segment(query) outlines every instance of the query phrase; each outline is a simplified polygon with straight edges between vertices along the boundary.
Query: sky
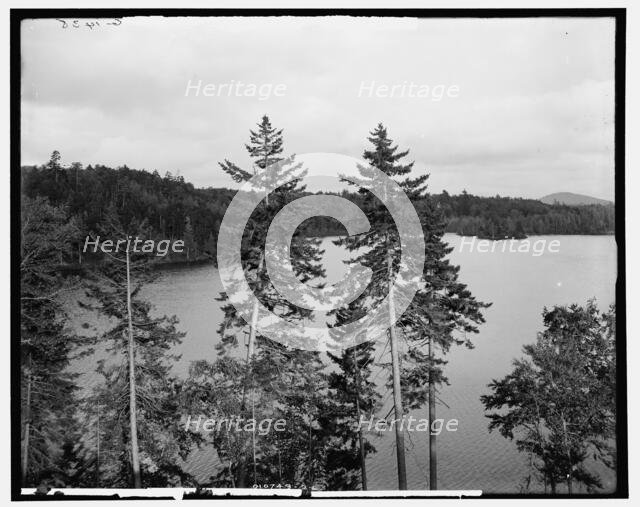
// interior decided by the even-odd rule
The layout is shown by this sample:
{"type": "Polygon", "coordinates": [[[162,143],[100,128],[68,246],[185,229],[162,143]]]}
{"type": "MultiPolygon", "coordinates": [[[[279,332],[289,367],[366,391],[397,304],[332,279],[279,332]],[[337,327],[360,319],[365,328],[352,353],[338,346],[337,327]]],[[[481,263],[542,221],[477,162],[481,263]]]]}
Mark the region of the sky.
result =
{"type": "Polygon", "coordinates": [[[245,148],[250,129],[267,113],[276,127],[284,129],[285,154],[332,153],[361,158],[370,131],[381,121],[401,150],[408,149],[416,174],[430,173],[430,190],[536,198],[555,192],[568,191],[614,200],[614,20],[609,18],[453,19],[334,17],[307,18],[286,17],[180,18],[142,17],[98,20],[101,25],[73,27],[73,20],[26,20],[22,26],[22,103],[21,140],[23,165],[45,163],[53,150],[60,150],[63,163],[102,164],[178,174],[199,187],[235,186],[217,164],[227,158],[248,169],[251,163],[245,148]]]}

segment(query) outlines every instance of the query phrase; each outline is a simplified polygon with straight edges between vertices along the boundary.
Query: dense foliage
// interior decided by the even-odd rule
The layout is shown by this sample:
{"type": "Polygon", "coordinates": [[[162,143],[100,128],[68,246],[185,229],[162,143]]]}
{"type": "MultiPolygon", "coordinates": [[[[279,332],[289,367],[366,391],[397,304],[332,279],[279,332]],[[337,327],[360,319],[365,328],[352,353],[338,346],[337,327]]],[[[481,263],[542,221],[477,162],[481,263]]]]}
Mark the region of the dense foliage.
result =
{"type": "MultiPolygon", "coordinates": [[[[164,260],[181,261],[215,258],[217,233],[225,211],[236,190],[221,188],[196,188],[181,176],[131,169],[127,167],[111,168],[101,165],[83,167],[78,162],[64,168],[60,163],[60,155],[55,151],[50,161],[41,167],[22,167],[22,185],[24,194],[32,198],[46,197],[52,205],[64,207],[67,216],[74,219],[83,231],[98,231],[109,207],[115,207],[125,226],[132,220],[147,221],[153,237],[157,239],[183,239],[187,248],[183,254],[170,253],[164,260]]],[[[578,206],[548,205],[536,200],[505,197],[481,197],[466,193],[451,195],[446,192],[430,196],[430,203],[417,199],[416,208],[434,206],[439,209],[446,223],[446,232],[502,239],[506,236],[520,238],[526,235],[551,234],[609,234],[615,230],[615,211],[613,205],[592,205],[578,206]]],[[[327,217],[319,217],[306,223],[304,228],[306,235],[325,236],[344,234],[345,230],[339,222],[327,217]]],[[[81,252],[84,236],[77,235],[72,242],[75,256],[66,260],[80,263],[88,256],[81,252]]],[[[345,192],[349,199],[360,205],[363,196],[345,192]]],[[[239,169],[226,160],[222,165],[225,170],[239,169]]]]}
{"type": "Polygon", "coordinates": [[[441,194],[433,196],[433,200],[441,210],[448,223],[447,231],[465,235],[475,235],[488,238],[519,237],[525,235],[559,234],[604,234],[613,233],[615,226],[615,213],[613,205],[596,205],[570,206],[557,204],[549,205],[536,200],[496,196],[492,197],[479,197],[464,192],[459,195],[449,195],[446,191],[441,194]]]}
{"type": "MultiPolygon", "coordinates": [[[[504,437],[514,440],[521,451],[528,453],[534,474],[555,494],[560,483],[566,484],[568,494],[572,494],[574,483],[582,484],[590,491],[602,486],[599,477],[586,466],[589,459],[601,460],[612,469],[615,465],[615,449],[614,445],[616,408],[616,351],[615,306],[602,314],[591,300],[586,306],[557,306],[543,312],[544,331],[539,334],[536,343],[524,346],[525,358],[514,361],[513,371],[503,378],[490,383],[491,394],[482,397],[490,421],[489,428],[499,430],[504,437]]],[[[528,489],[531,477],[523,485],[528,489]]]]}
{"type": "MultiPolygon", "coordinates": [[[[52,205],[64,207],[68,217],[73,217],[85,233],[96,233],[101,227],[110,208],[115,209],[125,228],[133,221],[147,221],[152,239],[184,239],[189,251],[182,254],[173,254],[172,260],[191,260],[210,257],[215,253],[215,239],[223,214],[234,193],[231,189],[197,189],[182,177],[166,173],[163,178],[156,172],[129,169],[125,166],[115,169],[100,165],[83,167],[79,163],[66,168],[60,166],[55,152],[50,162],[40,167],[23,167],[22,172],[22,188],[25,195],[32,197],[45,197],[52,205]]],[[[67,259],[77,262],[86,257],[80,251],[84,243],[84,236],[77,235],[72,241],[76,259],[67,259]]]]}
{"type": "Polygon", "coordinates": [[[21,419],[21,463],[22,481],[24,485],[37,485],[43,478],[54,484],[60,482],[64,484],[68,479],[63,452],[63,445],[69,435],[62,430],[73,416],[73,402],[76,396],[76,377],[66,369],[77,350],[78,341],[68,328],[68,323],[61,300],[62,295],[73,288],[75,281],[61,278],[57,268],[60,261],[67,253],[68,247],[67,238],[76,233],[75,223],[66,221],[64,211],[52,206],[43,198],[31,199],[24,197],[21,202],[20,289],[21,419]]]}

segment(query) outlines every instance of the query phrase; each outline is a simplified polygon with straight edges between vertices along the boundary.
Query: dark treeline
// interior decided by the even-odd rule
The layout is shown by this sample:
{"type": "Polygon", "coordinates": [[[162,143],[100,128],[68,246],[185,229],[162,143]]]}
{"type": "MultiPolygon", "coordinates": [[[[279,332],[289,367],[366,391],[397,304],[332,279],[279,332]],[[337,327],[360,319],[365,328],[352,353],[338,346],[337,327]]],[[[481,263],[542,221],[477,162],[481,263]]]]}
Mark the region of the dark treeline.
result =
{"type": "Polygon", "coordinates": [[[520,238],[526,235],[559,234],[606,234],[613,233],[615,228],[615,209],[613,205],[594,205],[572,206],[557,204],[549,205],[537,200],[496,196],[492,197],[483,197],[471,195],[464,191],[459,195],[450,195],[444,190],[443,193],[432,197],[448,221],[447,231],[463,235],[474,235],[491,238],[502,238],[506,236],[520,238]]]}
{"type": "MultiPolygon", "coordinates": [[[[444,190],[441,194],[431,194],[429,198],[441,212],[446,222],[446,232],[453,233],[464,236],[478,236],[482,238],[497,239],[512,238],[521,239],[529,235],[591,235],[612,234],[615,229],[615,205],[589,205],[573,206],[558,204],[550,205],[537,200],[497,196],[493,197],[475,196],[464,191],[459,195],[451,195],[444,190]]],[[[316,219],[310,230],[317,236],[327,236],[344,234],[344,230],[338,222],[328,218],[316,219]]],[[[359,203],[359,196],[356,194],[348,194],[349,199],[359,203]]],[[[425,202],[417,202],[417,208],[426,206],[425,202]]]]}
{"type": "MultiPolygon", "coordinates": [[[[48,163],[38,167],[31,166],[22,168],[23,193],[30,198],[46,197],[52,205],[63,207],[69,219],[73,218],[83,231],[98,231],[109,210],[113,208],[125,225],[133,220],[146,222],[154,239],[181,239],[185,241],[185,252],[181,254],[170,252],[164,260],[175,261],[190,261],[214,258],[215,254],[215,240],[224,213],[236,190],[223,188],[196,188],[181,176],[131,169],[125,166],[116,169],[100,165],[83,167],[79,162],[67,167],[61,166],[59,153],[55,151],[48,163]]],[[[615,230],[615,206],[592,205],[578,206],[550,205],[531,199],[475,196],[464,191],[459,195],[444,193],[430,195],[431,201],[438,207],[446,222],[446,232],[485,238],[502,239],[506,237],[524,238],[528,235],[553,234],[609,234],[615,230]]],[[[340,223],[330,218],[317,217],[305,225],[306,234],[319,237],[345,234],[345,230],[340,223]]],[[[81,252],[85,236],[74,239],[76,255],[67,261],[82,262],[85,257],[81,252]]],[[[361,204],[362,197],[354,192],[344,192],[354,203],[361,204]]],[[[426,202],[418,201],[416,207],[427,206],[426,202]]]]}
{"type": "Polygon", "coordinates": [[[223,214],[236,191],[225,189],[197,189],[181,176],[172,175],[169,171],[163,177],[156,172],[129,169],[126,165],[116,169],[100,165],[83,167],[79,162],[64,168],[60,163],[60,153],[54,152],[49,162],[41,167],[22,167],[22,188],[24,195],[31,198],[44,197],[53,205],[64,209],[68,218],[74,220],[83,233],[74,239],[76,257],[67,261],[83,262],[81,250],[87,233],[95,233],[99,231],[110,211],[115,212],[125,227],[134,222],[145,222],[151,239],[182,239],[186,242],[184,254],[169,253],[166,260],[183,261],[210,258],[215,254],[215,240],[223,214]]]}

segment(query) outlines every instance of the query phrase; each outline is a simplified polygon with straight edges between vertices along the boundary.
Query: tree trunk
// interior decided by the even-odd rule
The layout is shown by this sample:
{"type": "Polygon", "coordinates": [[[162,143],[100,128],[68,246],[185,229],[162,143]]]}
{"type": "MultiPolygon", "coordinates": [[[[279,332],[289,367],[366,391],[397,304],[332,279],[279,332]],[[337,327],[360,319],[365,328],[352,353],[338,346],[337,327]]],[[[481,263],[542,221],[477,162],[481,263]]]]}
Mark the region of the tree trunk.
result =
{"type": "MultiPolygon", "coordinates": [[[[259,312],[259,302],[255,297],[252,309],[252,316],[250,325],[248,345],[247,346],[247,356],[246,360],[247,368],[247,374],[244,381],[242,397],[241,410],[245,411],[246,402],[245,404],[247,385],[250,375],[252,379],[252,359],[254,354],[258,320],[259,312]]],[[[263,267],[264,259],[264,254],[262,254],[259,261],[256,273],[256,290],[258,290],[258,286],[260,282],[260,278],[263,267]]]]}
{"type": "Polygon", "coordinates": [[[100,487],[100,413],[98,412],[97,420],[96,441],[96,464],[95,468],[96,482],[96,487],[100,487]]]}
{"type": "Polygon", "coordinates": [[[362,490],[367,490],[366,460],[366,454],[364,444],[363,432],[360,423],[361,413],[359,400],[361,384],[360,373],[356,351],[356,347],[353,348],[354,365],[356,372],[356,414],[358,426],[358,439],[360,459],[361,473],[362,490]]]}
{"type": "MultiPolygon", "coordinates": [[[[257,331],[256,330],[258,321],[259,305],[257,298],[255,298],[252,310],[252,315],[247,354],[247,363],[249,365],[254,353],[256,335],[257,331]]],[[[259,291],[261,274],[264,267],[264,252],[260,257],[255,277],[256,287],[255,291],[259,291]]]]}
{"type": "Polygon", "coordinates": [[[131,291],[130,268],[130,255],[127,247],[126,258],[127,284],[127,297],[128,331],[129,337],[128,344],[129,366],[129,391],[130,429],[132,469],[134,488],[138,489],[142,487],[141,482],[137,430],[136,386],[135,379],[135,348],[133,332],[132,319],[131,291]]]}
{"type": "Polygon", "coordinates": [[[402,397],[401,393],[399,355],[396,335],[394,323],[395,317],[395,310],[393,281],[391,277],[392,263],[390,254],[387,255],[389,276],[388,277],[389,291],[388,295],[389,313],[389,332],[391,348],[393,385],[394,409],[396,423],[394,424],[396,436],[397,469],[399,490],[407,490],[407,485],[403,426],[397,423],[402,420],[403,414],[402,397]]]}
{"type": "Polygon", "coordinates": [[[252,380],[252,420],[253,424],[252,425],[253,430],[252,433],[252,448],[253,470],[253,477],[254,487],[257,483],[257,470],[256,447],[256,434],[255,403],[255,393],[253,385],[253,378],[252,380]]]}
{"type": "MultiPolygon", "coordinates": [[[[246,410],[246,394],[248,382],[251,382],[252,396],[252,416],[255,425],[255,414],[253,398],[254,398],[253,387],[253,368],[252,361],[254,356],[258,317],[259,308],[257,299],[255,299],[252,311],[252,316],[250,326],[246,360],[247,370],[243,386],[241,405],[241,412],[244,414],[246,410]]],[[[246,457],[242,456],[238,463],[238,487],[246,487],[246,457]]],[[[254,483],[256,479],[256,464],[255,435],[253,435],[252,440],[253,461],[254,475],[254,483]]],[[[261,271],[263,266],[264,254],[260,259],[256,273],[256,288],[259,282],[261,271]]]]}
{"type": "Polygon", "coordinates": [[[572,476],[573,470],[570,450],[568,442],[567,431],[567,424],[565,420],[563,414],[561,417],[562,421],[564,441],[565,448],[569,467],[569,471],[566,478],[567,480],[568,494],[572,496],[572,476]]]}
{"type": "Polygon", "coordinates": [[[250,329],[248,345],[247,352],[247,365],[250,365],[254,354],[255,343],[257,323],[258,317],[259,308],[259,304],[257,299],[255,299],[252,310],[252,315],[250,329]]]}
{"type": "Polygon", "coordinates": [[[28,461],[29,453],[30,426],[31,410],[31,392],[32,382],[31,373],[28,374],[27,388],[26,403],[24,416],[25,420],[22,454],[22,485],[26,487],[29,459],[28,461]]]}
{"type": "Polygon", "coordinates": [[[430,337],[428,344],[429,364],[429,374],[428,381],[429,397],[428,416],[430,428],[429,429],[429,490],[437,490],[437,459],[436,436],[431,430],[432,423],[436,420],[435,391],[435,387],[432,375],[433,364],[432,347],[432,341],[430,337]]]}
{"type": "MultiPolygon", "coordinates": [[[[264,172],[267,166],[268,157],[267,138],[265,137],[263,141],[263,154],[264,152],[262,164],[264,166],[261,168],[264,172]]],[[[267,208],[269,205],[269,196],[268,192],[265,192],[265,204],[267,208]]],[[[258,173],[257,172],[254,168],[254,175],[258,173]]]]}

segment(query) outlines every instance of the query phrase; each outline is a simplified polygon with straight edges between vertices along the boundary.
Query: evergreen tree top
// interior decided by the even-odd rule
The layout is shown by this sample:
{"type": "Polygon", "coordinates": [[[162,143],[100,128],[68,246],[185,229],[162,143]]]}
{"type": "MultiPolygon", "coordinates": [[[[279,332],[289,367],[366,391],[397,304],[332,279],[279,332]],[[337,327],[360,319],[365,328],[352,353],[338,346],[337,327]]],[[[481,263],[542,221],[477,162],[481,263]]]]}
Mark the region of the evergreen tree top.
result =
{"type": "Polygon", "coordinates": [[[263,169],[283,159],[277,156],[283,152],[283,139],[282,135],[283,129],[277,129],[272,126],[268,116],[264,115],[260,123],[257,124],[258,128],[257,131],[250,130],[250,143],[245,146],[250,155],[255,161],[255,165],[263,169]]]}
{"type": "Polygon", "coordinates": [[[403,164],[397,163],[402,159],[409,154],[409,150],[398,152],[398,145],[393,146],[393,141],[388,137],[387,128],[380,122],[375,129],[370,134],[369,141],[373,144],[373,149],[364,151],[363,158],[372,165],[372,166],[390,176],[398,176],[408,174],[411,170],[414,163],[403,164]]]}

